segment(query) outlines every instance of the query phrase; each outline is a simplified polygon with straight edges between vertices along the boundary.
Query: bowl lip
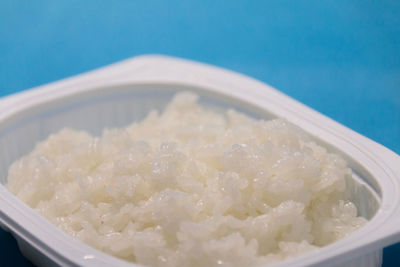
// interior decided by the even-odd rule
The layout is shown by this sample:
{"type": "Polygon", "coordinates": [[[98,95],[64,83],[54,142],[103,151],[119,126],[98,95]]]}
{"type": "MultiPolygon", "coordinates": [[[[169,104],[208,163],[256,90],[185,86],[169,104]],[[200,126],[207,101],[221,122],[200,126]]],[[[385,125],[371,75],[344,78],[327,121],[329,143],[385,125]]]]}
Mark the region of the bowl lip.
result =
{"type": "MultiPolygon", "coordinates": [[[[385,246],[400,240],[400,161],[400,157],[386,148],[334,121],[263,83],[241,74],[196,62],[158,55],[136,57],[89,72],[9,96],[0,99],[0,124],[12,115],[36,105],[44,105],[54,100],[101,88],[137,84],[178,84],[194,86],[213,93],[225,94],[266,110],[295,124],[349,155],[364,167],[377,181],[382,192],[381,205],[375,216],[362,228],[348,237],[312,253],[307,253],[269,266],[287,266],[294,264],[301,266],[310,266],[322,264],[334,265],[372,251],[381,249],[385,246]]],[[[0,222],[13,232],[54,261],[63,265],[79,265],[92,266],[99,265],[119,266],[123,265],[136,266],[96,250],[68,236],[20,201],[0,184],[0,222]]]]}

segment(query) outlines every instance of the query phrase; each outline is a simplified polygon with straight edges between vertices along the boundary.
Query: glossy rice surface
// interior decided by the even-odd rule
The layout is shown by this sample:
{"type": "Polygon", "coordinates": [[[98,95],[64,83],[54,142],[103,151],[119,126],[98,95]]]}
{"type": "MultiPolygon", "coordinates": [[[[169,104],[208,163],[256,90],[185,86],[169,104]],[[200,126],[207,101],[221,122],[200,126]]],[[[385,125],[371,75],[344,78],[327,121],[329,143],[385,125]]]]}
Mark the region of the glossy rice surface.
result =
{"type": "Polygon", "coordinates": [[[9,170],[7,189],[68,234],[100,250],[120,258],[147,266],[255,266],[279,261],[327,245],[348,235],[366,223],[365,219],[357,216],[357,208],[349,199],[345,180],[351,176],[351,171],[343,159],[317,144],[300,129],[282,119],[256,120],[233,110],[220,111],[210,110],[199,104],[195,94],[184,92],[176,95],[163,112],[153,111],[143,120],[121,129],[106,129],[99,138],[82,131],[64,129],[39,143],[32,152],[13,163],[9,170]]]}

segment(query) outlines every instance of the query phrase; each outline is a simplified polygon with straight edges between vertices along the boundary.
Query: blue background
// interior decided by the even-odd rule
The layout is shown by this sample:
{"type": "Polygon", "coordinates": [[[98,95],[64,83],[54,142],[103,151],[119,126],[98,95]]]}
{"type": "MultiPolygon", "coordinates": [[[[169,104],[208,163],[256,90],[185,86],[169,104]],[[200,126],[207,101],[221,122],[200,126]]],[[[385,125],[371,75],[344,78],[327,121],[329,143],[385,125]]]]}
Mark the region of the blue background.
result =
{"type": "MultiPolygon", "coordinates": [[[[291,0],[269,1],[217,1],[213,0],[193,1],[44,1],[23,1],[1,0],[0,5],[0,97],[6,95],[83,72],[136,55],[151,53],[166,54],[201,61],[234,70],[261,80],[400,154],[400,1],[295,1],[291,0]]],[[[9,234],[0,230],[0,250],[2,254],[2,263],[17,263],[21,266],[30,265],[18,251],[15,242],[9,234]]],[[[400,244],[384,250],[384,267],[397,266],[400,244]]]]}

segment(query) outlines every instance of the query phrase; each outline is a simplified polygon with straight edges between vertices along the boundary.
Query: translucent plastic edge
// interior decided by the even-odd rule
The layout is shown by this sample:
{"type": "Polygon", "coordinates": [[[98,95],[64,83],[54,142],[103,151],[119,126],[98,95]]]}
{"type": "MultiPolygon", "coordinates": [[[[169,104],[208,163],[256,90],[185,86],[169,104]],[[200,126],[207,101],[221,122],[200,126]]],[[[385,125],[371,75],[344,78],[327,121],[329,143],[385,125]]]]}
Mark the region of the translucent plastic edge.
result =
{"type": "MultiPolygon", "coordinates": [[[[306,254],[287,261],[269,266],[286,266],[292,264],[308,266],[318,265],[323,263],[333,265],[399,241],[400,209],[399,193],[400,183],[400,158],[395,153],[339,124],[274,89],[267,85],[240,74],[199,63],[163,56],[143,56],[131,59],[97,70],[6,97],[0,100],[0,120],[19,110],[38,103],[44,103],[49,100],[73,94],[80,91],[93,90],[99,87],[113,86],[145,82],[180,83],[203,87],[209,90],[234,96],[260,106],[268,105],[268,110],[273,110],[277,116],[285,118],[345,152],[364,165],[375,177],[379,177],[379,185],[382,190],[382,205],[377,214],[368,225],[345,239],[321,249],[316,253],[306,254]]],[[[20,228],[12,229],[12,225],[6,226],[21,237],[26,230],[32,235],[24,237],[34,246],[45,249],[50,249],[49,243],[54,243],[53,252],[49,257],[56,255],[65,263],[90,265],[103,264],[121,265],[126,263],[98,251],[94,251],[95,257],[90,261],[83,261],[74,257],[69,261],[70,255],[75,253],[73,248],[68,254],[61,250],[66,248],[59,244],[71,242],[70,238],[62,237],[59,230],[56,234],[60,239],[42,233],[44,229],[42,218],[33,218],[30,213],[34,213],[30,208],[24,209],[22,202],[17,200],[15,208],[7,210],[1,207],[0,220],[4,221],[7,218],[15,224],[20,224],[20,228]],[[41,224],[24,223],[28,217],[37,220],[41,224]],[[15,210],[24,210],[22,214],[16,215],[15,210]],[[38,241],[44,241],[44,245],[38,241]]],[[[1,186],[0,195],[0,201],[9,205],[13,197],[3,192],[5,188],[1,186]]],[[[80,243],[71,245],[77,250],[82,249],[87,251],[94,250],[80,243]]],[[[71,255],[78,257],[82,255],[71,255]]]]}

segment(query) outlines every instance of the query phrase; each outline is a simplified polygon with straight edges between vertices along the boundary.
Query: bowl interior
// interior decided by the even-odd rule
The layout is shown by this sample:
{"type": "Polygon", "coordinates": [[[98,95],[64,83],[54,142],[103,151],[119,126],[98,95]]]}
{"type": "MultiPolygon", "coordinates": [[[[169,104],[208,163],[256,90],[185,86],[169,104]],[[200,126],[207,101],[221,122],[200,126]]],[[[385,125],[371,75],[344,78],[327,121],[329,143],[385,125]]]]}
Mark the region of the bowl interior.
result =
{"type": "MultiPolygon", "coordinates": [[[[6,184],[8,169],[12,162],[16,160],[33,149],[36,143],[47,138],[49,134],[56,132],[65,127],[84,130],[99,136],[104,128],[122,127],[144,118],[151,110],[156,109],[162,110],[176,92],[184,90],[194,91],[201,96],[200,101],[203,104],[212,108],[234,108],[253,117],[271,119],[277,116],[267,107],[258,107],[232,97],[218,94],[206,89],[180,84],[137,84],[126,86],[121,86],[110,88],[102,88],[82,92],[66,97],[31,106],[20,110],[0,122],[0,184],[6,184]]],[[[381,193],[377,179],[368,173],[361,164],[344,153],[340,149],[329,144],[320,139],[316,138],[317,142],[327,147],[332,151],[341,155],[347,159],[354,174],[347,182],[350,189],[351,199],[358,206],[360,214],[368,219],[372,218],[379,208],[381,193]]]]}

